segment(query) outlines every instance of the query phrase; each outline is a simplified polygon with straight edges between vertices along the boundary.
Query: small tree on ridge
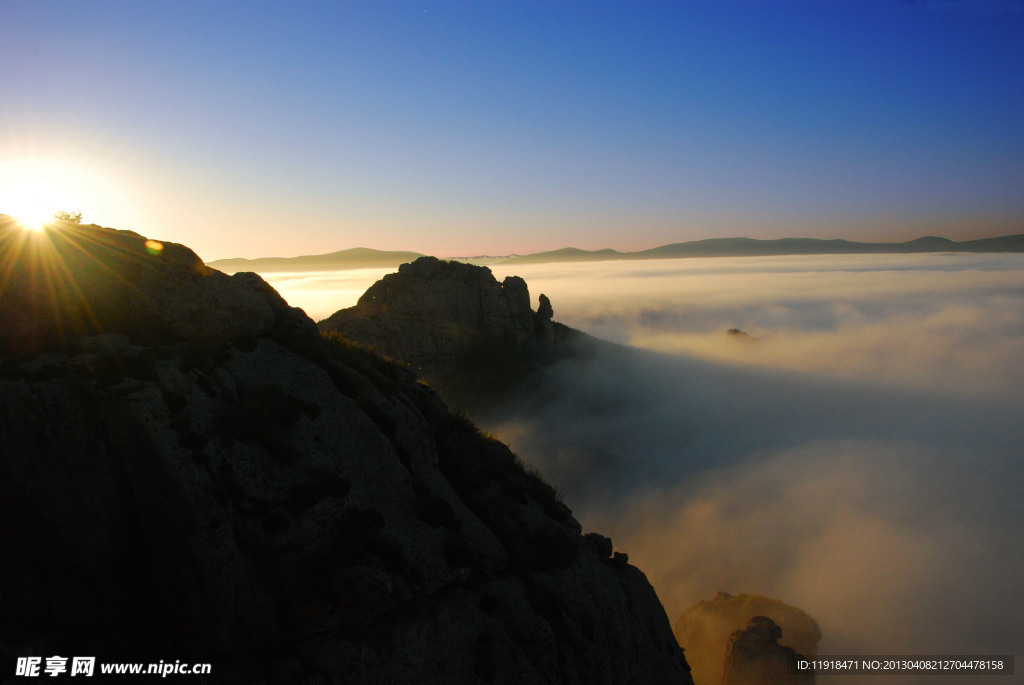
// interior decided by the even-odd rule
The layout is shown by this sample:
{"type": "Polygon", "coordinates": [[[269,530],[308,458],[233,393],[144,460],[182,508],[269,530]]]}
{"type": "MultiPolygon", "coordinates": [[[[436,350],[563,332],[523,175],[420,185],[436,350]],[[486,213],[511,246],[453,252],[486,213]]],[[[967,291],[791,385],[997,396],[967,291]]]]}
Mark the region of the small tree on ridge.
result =
{"type": "Polygon", "coordinates": [[[76,224],[80,224],[82,221],[82,212],[78,211],[70,212],[62,210],[54,213],[54,218],[57,220],[76,224]]]}

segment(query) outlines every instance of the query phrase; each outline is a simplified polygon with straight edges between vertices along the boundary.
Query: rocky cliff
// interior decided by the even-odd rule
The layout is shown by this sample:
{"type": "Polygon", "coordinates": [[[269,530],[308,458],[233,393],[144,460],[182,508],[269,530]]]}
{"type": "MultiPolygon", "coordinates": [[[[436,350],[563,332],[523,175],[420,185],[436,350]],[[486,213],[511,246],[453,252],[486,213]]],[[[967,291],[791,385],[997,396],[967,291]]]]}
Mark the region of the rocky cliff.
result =
{"type": "MultiPolygon", "coordinates": [[[[13,655],[97,655],[101,661],[194,660],[214,663],[212,682],[525,683],[692,683],[685,660],[650,584],[601,535],[585,534],[549,484],[527,470],[505,446],[480,434],[469,421],[449,414],[442,402],[407,370],[336,338],[322,338],[313,323],[254,274],[225,275],[207,268],[188,248],[96,226],[57,225],[44,234],[29,234],[0,216],[0,632],[0,673],[13,674],[13,655]]],[[[534,335],[525,290],[507,282],[494,298],[524,323],[505,332],[523,338],[534,335]]]]}

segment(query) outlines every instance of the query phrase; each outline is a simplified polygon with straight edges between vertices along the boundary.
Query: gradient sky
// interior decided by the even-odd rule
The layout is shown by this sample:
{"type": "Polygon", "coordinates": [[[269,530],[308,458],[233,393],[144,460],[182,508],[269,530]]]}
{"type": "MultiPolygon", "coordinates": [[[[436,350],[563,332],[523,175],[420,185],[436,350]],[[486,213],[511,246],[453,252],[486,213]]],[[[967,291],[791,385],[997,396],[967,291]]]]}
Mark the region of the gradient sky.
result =
{"type": "Polygon", "coordinates": [[[442,256],[521,253],[564,247],[635,249],[700,238],[805,236],[904,240],[932,233],[960,239],[1024,232],[1024,0],[604,1],[197,2],[74,2],[3,0],[0,4],[0,205],[19,174],[56,179],[87,220],[188,244],[205,259],[322,253],[356,246],[413,250],[442,256]]]}

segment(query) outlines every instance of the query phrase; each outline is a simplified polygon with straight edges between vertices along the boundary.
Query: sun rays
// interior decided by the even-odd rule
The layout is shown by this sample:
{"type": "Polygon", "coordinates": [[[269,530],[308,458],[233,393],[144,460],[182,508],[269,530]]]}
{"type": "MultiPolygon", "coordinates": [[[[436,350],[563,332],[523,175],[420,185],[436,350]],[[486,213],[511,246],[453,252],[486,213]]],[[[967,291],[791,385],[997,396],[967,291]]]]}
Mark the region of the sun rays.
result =
{"type": "Polygon", "coordinates": [[[89,203],[92,196],[90,174],[61,163],[51,161],[33,160],[0,163],[0,211],[13,217],[22,228],[39,233],[48,225],[58,220],[76,216],[80,220],[81,214],[75,210],[89,203]]]}
{"type": "MultiPolygon", "coordinates": [[[[55,158],[14,158],[0,163],[0,312],[31,312],[30,324],[34,331],[32,339],[63,342],[78,334],[103,332],[102,317],[95,312],[96,296],[92,283],[101,264],[95,256],[112,250],[125,251],[124,241],[114,241],[109,231],[95,226],[79,226],[83,216],[80,207],[91,207],[95,199],[98,178],[89,171],[55,158]]],[[[146,259],[145,249],[135,254],[124,254],[121,258],[146,259]]]]}
{"type": "Polygon", "coordinates": [[[104,322],[118,319],[120,314],[105,304],[113,292],[131,292],[135,287],[124,274],[131,274],[161,258],[163,245],[134,235],[93,226],[83,226],[68,222],[49,222],[45,231],[25,230],[26,226],[12,217],[0,217],[0,317],[9,314],[34,329],[25,338],[42,347],[63,346],[74,338],[106,332],[104,322]],[[112,271],[110,263],[124,265],[123,269],[112,271]]]}

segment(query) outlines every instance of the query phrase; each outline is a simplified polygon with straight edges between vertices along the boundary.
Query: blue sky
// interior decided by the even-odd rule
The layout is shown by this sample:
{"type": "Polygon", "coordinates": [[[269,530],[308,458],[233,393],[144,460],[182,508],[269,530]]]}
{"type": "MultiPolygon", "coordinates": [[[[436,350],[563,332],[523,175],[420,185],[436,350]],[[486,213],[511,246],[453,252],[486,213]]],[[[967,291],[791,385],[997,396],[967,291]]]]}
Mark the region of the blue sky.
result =
{"type": "Polygon", "coordinates": [[[357,246],[413,250],[441,255],[522,253],[567,246],[632,250],[699,238],[812,236],[902,240],[933,232],[958,239],[1024,232],[1024,3],[1020,0],[856,0],[828,2],[648,1],[258,3],[254,2],[4,2],[0,6],[0,189],[25,166],[61,177],[87,220],[191,245],[205,259],[320,253],[357,246]]]}

